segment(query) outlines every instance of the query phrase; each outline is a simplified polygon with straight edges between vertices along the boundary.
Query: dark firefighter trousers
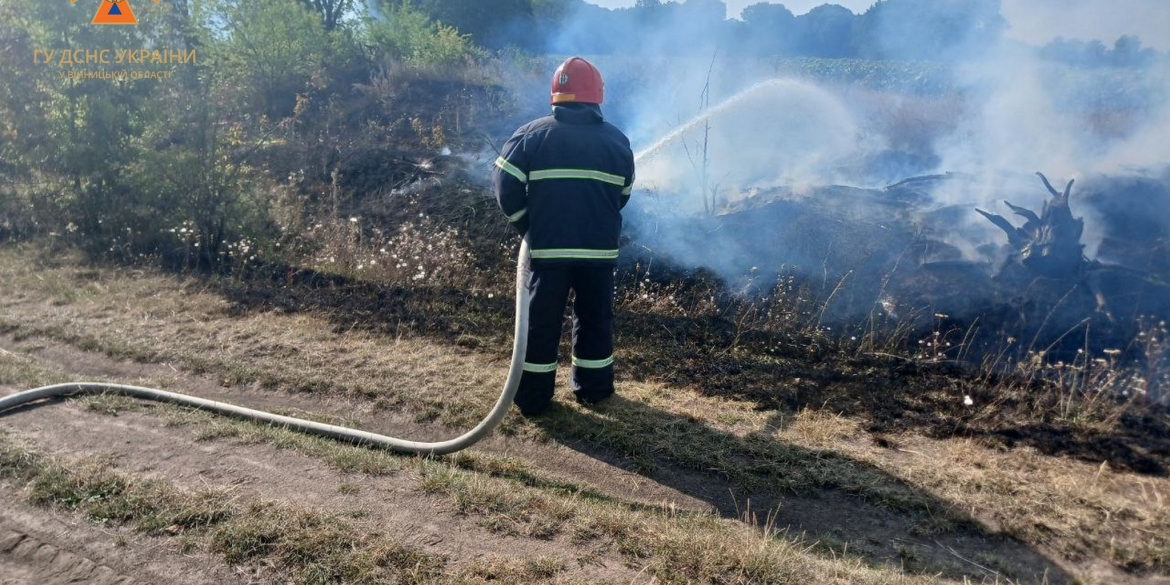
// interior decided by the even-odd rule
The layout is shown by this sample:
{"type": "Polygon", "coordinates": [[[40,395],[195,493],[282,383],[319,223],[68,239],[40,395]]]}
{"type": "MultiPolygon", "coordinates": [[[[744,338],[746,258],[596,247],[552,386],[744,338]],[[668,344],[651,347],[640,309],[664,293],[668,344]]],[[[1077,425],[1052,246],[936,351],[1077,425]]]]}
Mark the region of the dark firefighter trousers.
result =
{"type": "Polygon", "coordinates": [[[593,403],[604,399],[614,393],[613,348],[613,316],[614,270],[613,265],[579,263],[533,268],[530,283],[532,294],[529,315],[528,340],[523,374],[514,402],[525,415],[539,413],[548,407],[554,394],[558,348],[561,336],[565,309],[570,290],[575,293],[572,324],[572,360],[571,387],[578,402],[593,403]]]}

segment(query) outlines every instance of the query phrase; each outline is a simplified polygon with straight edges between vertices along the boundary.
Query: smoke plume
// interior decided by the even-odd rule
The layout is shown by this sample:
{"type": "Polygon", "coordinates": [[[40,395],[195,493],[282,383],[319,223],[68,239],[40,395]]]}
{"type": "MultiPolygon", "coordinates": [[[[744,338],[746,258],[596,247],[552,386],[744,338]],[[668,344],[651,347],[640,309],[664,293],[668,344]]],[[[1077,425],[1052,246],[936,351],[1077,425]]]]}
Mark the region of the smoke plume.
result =
{"type": "MultiPolygon", "coordinates": [[[[685,267],[713,269],[730,283],[788,272],[819,278],[831,288],[844,273],[854,274],[853,305],[843,318],[871,313],[890,274],[947,262],[967,262],[993,276],[1005,263],[1006,234],[974,210],[979,209],[1023,223],[1003,201],[1039,212],[1051,198],[1034,173],[1043,171],[1058,188],[1076,179],[1069,205],[1084,220],[1085,256],[1144,270],[1156,262],[1136,252],[1125,222],[1143,220],[1143,237],[1156,244],[1170,239],[1170,146],[1170,60],[1126,36],[1112,45],[1065,40],[1041,48],[1006,37],[996,1],[936,3],[963,11],[960,19],[934,9],[926,22],[904,22],[914,11],[888,9],[908,1],[890,0],[859,16],[832,6],[797,18],[783,9],[770,10],[777,35],[762,35],[720,15],[719,2],[691,0],[656,19],[584,6],[550,35],[549,54],[584,54],[600,67],[607,84],[606,117],[627,132],[639,157],[635,195],[625,219],[638,248],[685,267]],[[846,20],[869,25],[852,50],[857,54],[901,59],[823,59],[805,56],[828,50],[822,33],[857,29],[846,20]],[[922,60],[906,35],[937,45],[935,60],[922,60]],[[932,175],[938,180],[900,182],[932,175]],[[962,41],[941,46],[951,36],[962,41]]],[[[970,287],[951,296],[924,294],[928,302],[969,307],[988,306],[991,292],[970,287]]]]}

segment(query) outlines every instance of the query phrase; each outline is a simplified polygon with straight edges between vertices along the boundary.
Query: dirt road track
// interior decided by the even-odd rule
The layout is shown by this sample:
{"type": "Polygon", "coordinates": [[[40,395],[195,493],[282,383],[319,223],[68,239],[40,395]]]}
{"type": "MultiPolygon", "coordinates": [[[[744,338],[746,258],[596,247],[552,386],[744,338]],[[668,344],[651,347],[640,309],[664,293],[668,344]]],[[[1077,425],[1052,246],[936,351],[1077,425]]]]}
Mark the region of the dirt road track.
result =
{"type": "MultiPolygon", "coordinates": [[[[484,558],[552,556],[567,561],[567,576],[614,582],[636,582],[640,576],[613,551],[588,550],[564,537],[537,539],[490,532],[472,515],[459,513],[448,498],[419,489],[418,471],[409,457],[400,469],[379,475],[340,472],[325,461],[267,443],[248,443],[233,439],[199,440],[199,425],[175,425],[175,412],[148,404],[113,414],[90,411],[79,401],[53,403],[0,417],[0,428],[45,454],[98,459],[122,472],[160,479],[183,490],[217,489],[234,502],[272,501],[343,517],[360,530],[389,535],[409,546],[450,559],[449,569],[484,558]]],[[[95,583],[241,584],[283,582],[262,567],[228,566],[219,555],[181,551],[177,538],[144,536],[130,531],[98,525],[75,514],[29,506],[11,486],[0,483],[0,585],[95,583]]],[[[259,409],[340,417],[365,430],[428,440],[446,437],[453,431],[343,398],[259,390],[244,386],[225,387],[213,379],[181,372],[162,364],[129,362],[39,339],[19,341],[0,335],[0,351],[79,380],[101,377],[137,384],[166,383],[166,388],[259,409]]],[[[486,455],[518,455],[532,470],[632,502],[708,511],[728,494],[715,478],[671,468],[658,472],[678,477],[650,477],[622,469],[621,461],[607,461],[604,453],[586,454],[561,443],[525,441],[496,434],[474,448],[486,455]]],[[[901,535],[923,555],[933,552],[949,560],[928,542],[910,541],[912,526],[895,513],[877,510],[843,494],[831,493],[755,504],[784,511],[778,521],[796,531],[834,526],[850,542],[901,535]]],[[[960,533],[939,538],[961,551],[989,551],[1042,574],[1047,562],[1009,538],[960,533]]],[[[1136,582],[1103,567],[1101,582],[1120,583],[1136,582]]],[[[0,385],[0,396],[26,389],[0,385]]]]}
{"type": "Polygon", "coordinates": [[[30,529],[10,519],[7,512],[0,520],[0,562],[0,570],[3,574],[0,584],[11,585],[62,584],[83,582],[98,585],[128,585],[136,582],[134,578],[125,575],[118,569],[93,560],[83,552],[79,554],[52,542],[59,542],[59,538],[54,538],[49,541],[31,533],[30,529]]]}
{"type": "Polygon", "coordinates": [[[122,545],[113,531],[103,530],[83,520],[65,515],[51,514],[5,497],[0,514],[0,585],[60,585],[82,583],[89,585],[119,585],[169,583],[180,585],[226,584],[247,582],[221,563],[213,563],[211,557],[201,553],[183,555],[159,553],[159,543],[125,534],[127,545],[122,545]]]}
{"type": "MultiPolygon", "coordinates": [[[[589,554],[587,576],[629,582],[634,575],[616,556],[601,559],[562,540],[540,540],[489,533],[472,519],[455,511],[443,497],[421,492],[408,458],[403,470],[380,476],[340,472],[319,460],[268,444],[244,444],[234,440],[200,441],[194,428],[174,425],[166,413],[151,406],[114,415],[92,412],[77,402],[58,402],[0,417],[0,428],[31,444],[38,452],[69,457],[99,457],[119,471],[162,479],[184,490],[218,489],[236,502],[275,501],[344,516],[365,531],[389,533],[407,544],[451,558],[454,564],[487,556],[557,556],[571,561],[589,554]]],[[[0,585],[87,583],[169,583],[184,584],[270,582],[270,577],[248,569],[227,566],[221,559],[204,553],[182,554],[172,538],[144,536],[127,531],[102,527],[68,512],[44,510],[25,504],[10,485],[0,485],[0,585]]],[[[51,368],[77,373],[78,379],[100,376],[129,380],[172,377],[172,389],[268,410],[289,409],[361,418],[362,427],[379,432],[431,435],[450,431],[405,421],[365,418],[360,407],[346,402],[240,388],[227,389],[197,376],[178,375],[163,365],[124,362],[54,344],[15,343],[0,336],[0,347],[51,368]]],[[[567,480],[597,486],[607,492],[650,503],[672,502],[680,508],[701,509],[709,504],[555,444],[539,445],[497,436],[476,447],[488,453],[505,454],[523,449],[525,458],[567,480]]],[[[0,386],[0,396],[24,389],[0,386]]]]}

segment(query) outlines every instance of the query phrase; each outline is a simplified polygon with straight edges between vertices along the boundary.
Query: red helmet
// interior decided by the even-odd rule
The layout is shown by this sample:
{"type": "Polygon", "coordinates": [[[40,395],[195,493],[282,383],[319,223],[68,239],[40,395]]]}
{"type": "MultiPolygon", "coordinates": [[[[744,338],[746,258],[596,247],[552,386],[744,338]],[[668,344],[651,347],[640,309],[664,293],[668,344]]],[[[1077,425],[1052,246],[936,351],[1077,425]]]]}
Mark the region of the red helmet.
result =
{"type": "Polygon", "coordinates": [[[575,102],[601,104],[604,96],[604,84],[599,70],[586,60],[579,57],[571,57],[562,63],[557,69],[552,77],[550,103],[575,102]]]}

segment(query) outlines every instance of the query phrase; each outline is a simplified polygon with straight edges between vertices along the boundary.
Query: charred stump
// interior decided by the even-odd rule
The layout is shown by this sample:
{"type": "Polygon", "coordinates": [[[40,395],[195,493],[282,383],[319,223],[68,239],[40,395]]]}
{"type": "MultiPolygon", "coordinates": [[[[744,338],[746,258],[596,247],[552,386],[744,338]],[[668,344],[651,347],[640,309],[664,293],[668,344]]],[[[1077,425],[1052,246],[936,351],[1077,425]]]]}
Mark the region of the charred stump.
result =
{"type": "Polygon", "coordinates": [[[1063,192],[1058,192],[1042,173],[1036,172],[1053,198],[1045,202],[1039,216],[1031,210],[1005,202],[1012,211],[1026,220],[1022,227],[1016,227],[1002,216],[977,209],[975,210],[1006,233],[1009,241],[1009,262],[1018,262],[1033,275],[1064,280],[1080,280],[1093,263],[1084,256],[1084,244],[1080,242],[1084,229],[1083,218],[1074,218],[1069,203],[1069,197],[1074,180],[1068,182],[1063,192]]]}

